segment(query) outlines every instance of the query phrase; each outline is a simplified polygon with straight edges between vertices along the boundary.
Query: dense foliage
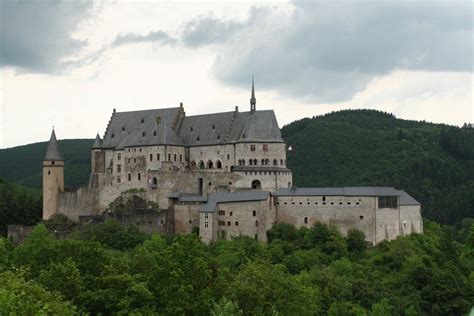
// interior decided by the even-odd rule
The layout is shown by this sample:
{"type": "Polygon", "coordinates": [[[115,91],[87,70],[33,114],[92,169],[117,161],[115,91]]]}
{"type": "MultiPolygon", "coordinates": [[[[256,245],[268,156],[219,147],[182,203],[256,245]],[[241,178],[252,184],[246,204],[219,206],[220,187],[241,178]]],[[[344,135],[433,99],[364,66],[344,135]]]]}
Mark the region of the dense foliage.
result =
{"type": "MultiPolygon", "coordinates": [[[[5,149],[0,149],[0,177],[18,184],[34,188],[41,189],[42,185],[42,163],[46,150],[48,142],[42,142],[5,149]]],[[[93,139],[74,139],[72,140],[59,140],[59,147],[65,161],[65,186],[69,188],[74,189],[84,184],[89,180],[90,168],[90,148],[93,143],[93,139]]]]}
{"type": "Polygon", "coordinates": [[[39,222],[42,216],[42,196],[38,191],[22,187],[8,182],[0,178],[0,236],[5,236],[7,231],[7,226],[12,224],[33,225],[39,222]]]}
{"type": "Polygon", "coordinates": [[[268,233],[269,242],[265,244],[250,238],[239,237],[230,241],[220,240],[208,246],[203,244],[196,235],[178,236],[168,239],[157,235],[145,236],[134,228],[121,227],[117,222],[107,222],[87,229],[87,234],[75,233],[64,239],[54,239],[44,225],[40,223],[25,242],[15,248],[4,239],[0,239],[0,311],[15,314],[66,314],[85,313],[95,314],[253,315],[463,315],[470,309],[474,299],[474,225],[465,225],[456,233],[431,222],[425,222],[425,234],[399,238],[390,242],[384,242],[376,247],[367,247],[362,233],[352,230],[346,239],[334,228],[321,225],[299,229],[287,224],[276,224],[268,233]]]}
{"type": "Polygon", "coordinates": [[[368,110],[348,110],[328,114],[324,116],[302,119],[283,127],[282,132],[284,138],[294,150],[288,152],[288,163],[293,172],[293,182],[299,186],[393,186],[406,191],[422,203],[424,217],[446,224],[455,224],[468,217],[474,218],[474,129],[466,127],[460,128],[439,124],[435,124],[397,119],[391,114],[368,110]]]}

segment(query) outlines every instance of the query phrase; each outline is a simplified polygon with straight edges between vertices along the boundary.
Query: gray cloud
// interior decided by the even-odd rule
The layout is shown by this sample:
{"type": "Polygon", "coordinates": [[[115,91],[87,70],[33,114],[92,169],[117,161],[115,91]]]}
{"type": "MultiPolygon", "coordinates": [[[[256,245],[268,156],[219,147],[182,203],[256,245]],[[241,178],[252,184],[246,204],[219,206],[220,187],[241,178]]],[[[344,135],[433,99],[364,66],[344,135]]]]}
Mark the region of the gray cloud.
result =
{"type": "Polygon", "coordinates": [[[209,44],[220,44],[213,69],[215,76],[225,84],[248,87],[250,74],[255,73],[259,85],[293,96],[318,102],[333,102],[349,100],[358,92],[364,89],[371,80],[397,69],[435,71],[471,72],[473,48],[472,5],[468,2],[369,2],[295,3],[293,12],[285,15],[267,10],[253,10],[246,22],[223,21],[213,18],[201,17],[188,23],[183,33],[183,43],[191,47],[209,44]]]}
{"type": "Polygon", "coordinates": [[[88,0],[78,1],[55,1],[51,0],[41,1],[8,1],[0,1],[1,22],[0,39],[1,46],[0,53],[0,67],[14,67],[22,71],[35,72],[59,72],[66,64],[64,60],[85,46],[87,42],[72,38],[71,33],[76,30],[80,22],[92,14],[92,2],[88,0]]]}
{"type": "Polygon", "coordinates": [[[135,34],[136,33],[119,34],[110,45],[112,47],[117,47],[123,45],[136,43],[153,42],[159,43],[165,45],[167,44],[172,45],[176,42],[176,39],[172,37],[167,33],[163,31],[152,31],[145,35],[135,34]]]}

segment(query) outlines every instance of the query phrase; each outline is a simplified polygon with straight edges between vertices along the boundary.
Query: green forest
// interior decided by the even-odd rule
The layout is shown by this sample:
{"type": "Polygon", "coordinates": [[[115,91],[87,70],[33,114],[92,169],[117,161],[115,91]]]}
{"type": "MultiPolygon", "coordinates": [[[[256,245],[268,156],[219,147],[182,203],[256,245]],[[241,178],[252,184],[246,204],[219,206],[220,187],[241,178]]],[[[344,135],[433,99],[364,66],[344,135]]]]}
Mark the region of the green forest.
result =
{"type": "Polygon", "coordinates": [[[268,244],[246,237],[240,237],[229,241],[221,240],[205,246],[196,234],[166,238],[159,235],[146,236],[133,226],[123,227],[118,222],[108,221],[101,225],[77,227],[66,239],[55,239],[51,232],[55,226],[54,220],[37,226],[25,242],[15,247],[4,238],[0,238],[0,314],[13,315],[73,315],[78,314],[111,315],[323,315],[467,315],[474,299],[474,224],[455,231],[430,221],[424,222],[425,234],[399,238],[367,249],[362,232],[353,230],[344,238],[335,228],[317,224],[311,228],[296,229],[289,224],[276,224],[268,233],[268,244]]]}
{"type": "MultiPolygon", "coordinates": [[[[37,225],[27,240],[17,247],[4,237],[0,238],[0,315],[73,315],[78,314],[163,315],[466,315],[473,306],[474,296],[474,129],[398,119],[391,114],[369,110],[347,110],[297,121],[282,127],[282,134],[289,147],[288,164],[293,172],[293,183],[299,186],[390,186],[404,190],[421,202],[425,233],[383,242],[375,247],[368,247],[361,232],[352,230],[347,237],[341,236],[335,228],[317,224],[311,228],[298,229],[286,224],[275,225],[268,233],[268,243],[242,237],[228,241],[222,240],[205,246],[196,235],[167,237],[142,234],[135,226],[125,227],[114,221],[92,226],[77,226],[66,222],[73,231],[65,238],[55,238],[54,234],[64,225],[65,218],[57,218],[37,225]]],[[[0,150],[0,224],[0,236],[6,236],[6,227],[10,224],[34,225],[41,221],[41,163],[47,143],[40,143],[0,150]]],[[[65,159],[66,186],[76,188],[88,181],[92,140],[62,140],[59,145],[65,159]]]]}

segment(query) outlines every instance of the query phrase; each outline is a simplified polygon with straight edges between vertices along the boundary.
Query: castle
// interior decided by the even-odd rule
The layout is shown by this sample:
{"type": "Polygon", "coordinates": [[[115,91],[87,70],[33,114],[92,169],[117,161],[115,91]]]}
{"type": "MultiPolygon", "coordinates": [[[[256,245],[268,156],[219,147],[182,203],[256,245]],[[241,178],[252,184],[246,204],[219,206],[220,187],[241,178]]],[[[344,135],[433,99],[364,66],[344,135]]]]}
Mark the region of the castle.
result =
{"type": "Polygon", "coordinates": [[[420,204],[406,192],[389,187],[299,188],[293,186],[291,170],[287,168],[286,145],[282,138],[274,110],[257,111],[254,85],[252,81],[250,111],[241,112],[238,107],[228,112],[190,116],[186,116],[183,105],[172,108],[124,112],[114,110],[102,140],[98,134],[91,149],[91,173],[89,183],[73,192],[64,191],[64,160],[60,152],[54,129],[48,145],[43,164],[43,219],[48,219],[55,214],[63,214],[75,221],[87,221],[102,215],[113,216],[112,206],[119,201],[133,201],[133,210],[119,216],[123,223],[136,225],[144,231],[168,234],[188,234],[199,227],[199,234],[204,242],[241,235],[256,237],[260,240],[266,240],[266,232],[276,223],[289,223],[298,227],[311,226],[316,222],[334,225],[344,234],[352,228],[362,231],[369,243],[373,244],[402,235],[423,232],[420,204]]]}

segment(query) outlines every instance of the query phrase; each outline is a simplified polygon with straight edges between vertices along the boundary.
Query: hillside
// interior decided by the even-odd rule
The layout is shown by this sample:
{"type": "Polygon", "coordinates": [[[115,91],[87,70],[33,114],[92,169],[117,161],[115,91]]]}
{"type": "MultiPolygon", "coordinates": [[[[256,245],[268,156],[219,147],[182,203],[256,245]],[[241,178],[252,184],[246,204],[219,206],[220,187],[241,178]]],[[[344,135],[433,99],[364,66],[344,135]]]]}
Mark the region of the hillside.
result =
{"type": "MultiPolygon", "coordinates": [[[[5,149],[0,149],[0,177],[18,184],[34,188],[41,189],[42,183],[42,162],[47,146],[47,142],[41,142],[32,144],[5,149]]],[[[59,140],[59,146],[65,160],[65,186],[71,188],[76,188],[88,182],[90,170],[90,148],[93,142],[91,139],[73,139],[69,140],[59,140]]]]}
{"type": "MultiPolygon", "coordinates": [[[[474,129],[458,128],[446,125],[397,119],[393,115],[373,110],[348,110],[328,114],[323,116],[303,119],[284,126],[282,130],[284,139],[294,148],[288,152],[288,163],[294,174],[294,183],[298,186],[360,186],[369,185],[392,186],[407,191],[423,204],[423,216],[447,224],[454,224],[468,217],[474,218],[474,129]]],[[[47,142],[0,150],[0,176],[16,183],[35,188],[41,188],[41,163],[47,142]]],[[[76,188],[88,181],[90,162],[89,151],[93,140],[86,139],[60,141],[59,145],[65,159],[66,166],[65,170],[66,186],[76,188]]]]}
{"type": "Polygon", "coordinates": [[[282,131],[284,139],[294,150],[288,152],[288,163],[294,174],[293,182],[299,186],[392,186],[407,191],[422,203],[424,216],[446,224],[453,224],[467,217],[474,217],[474,129],[460,128],[439,124],[402,120],[389,114],[371,110],[347,110],[328,114],[324,116],[302,119],[283,127],[282,131]]]}

